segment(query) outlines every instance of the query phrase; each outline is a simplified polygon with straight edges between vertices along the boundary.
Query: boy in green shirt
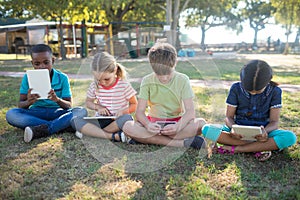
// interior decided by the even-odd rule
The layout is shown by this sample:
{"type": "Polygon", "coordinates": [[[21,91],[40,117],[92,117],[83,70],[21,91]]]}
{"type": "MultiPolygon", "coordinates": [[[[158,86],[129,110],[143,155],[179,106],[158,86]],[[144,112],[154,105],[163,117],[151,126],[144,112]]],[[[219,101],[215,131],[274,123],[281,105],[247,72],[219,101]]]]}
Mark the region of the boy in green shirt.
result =
{"type": "Polygon", "coordinates": [[[171,45],[167,43],[157,43],[149,50],[148,55],[151,66],[154,72],[144,77],[141,84],[136,115],[137,122],[130,121],[125,123],[123,127],[124,132],[135,141],[147,144],[155,144],[178,147],[190,147],[198,149],[205,148],[205,140],[200,136],[202,127],[205,123],[205,119],[195,118],[195,112],[193,100],[194,95],[187,75],[175,71],[175,68],[177,60],[177,53],[175,48],[171,45]],[[148,115],[146,115],[146,109],[148,108],[148,115]]]}

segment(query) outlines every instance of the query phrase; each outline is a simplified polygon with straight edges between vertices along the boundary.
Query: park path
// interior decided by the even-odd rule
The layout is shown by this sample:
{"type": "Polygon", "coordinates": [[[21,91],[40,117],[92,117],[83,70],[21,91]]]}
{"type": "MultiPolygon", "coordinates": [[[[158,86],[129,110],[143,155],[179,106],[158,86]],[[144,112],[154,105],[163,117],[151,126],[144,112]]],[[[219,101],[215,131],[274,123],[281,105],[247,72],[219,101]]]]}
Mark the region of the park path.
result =
{"type": "MultiPolygon", "coordinates": [[[[236,81],[226,81],[212,80],[206,81],[208,80],[190,80],[192,86],[204,87],[213,88],[229,89],[229,87],[236,81]]],[[[294,92],[300,92],[300,85],[282,84],[280,84],[280,89],[281,87],[283,91],[294,92]]],[[[0,71],[0,76],[17,77],[23,77],[25,73],[26,72],[14,72],[0,71]]],[[[89,75],[68,74],[67,74],[71,79],[91,79],[91,76],[89,75]]],[[[139,78],[132,78],[134,79],[129,79],[130,82],[139,82],[142,80],[139,78]]]]}

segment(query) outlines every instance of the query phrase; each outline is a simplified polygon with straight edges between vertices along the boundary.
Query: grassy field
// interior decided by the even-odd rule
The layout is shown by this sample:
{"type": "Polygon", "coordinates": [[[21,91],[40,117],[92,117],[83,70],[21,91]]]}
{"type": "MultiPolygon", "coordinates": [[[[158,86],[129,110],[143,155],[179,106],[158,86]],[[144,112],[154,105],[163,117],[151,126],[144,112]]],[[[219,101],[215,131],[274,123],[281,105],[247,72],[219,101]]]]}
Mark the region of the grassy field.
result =
{"type": "MultiPolygon", "coordinates": [[[[28,144],[23,143],[23,131],[7,124],[5,120],[5,114],[7,110],[16,106],[19,96],[18,92],[21,78],[4,77],[0,75],[0,121],[0,199],[221,199],[292,199],[300,199],[300,153],[299,142],[295,145],[280,152],[273,152],[272,156],[267,162],[258,162],[252,154],[219,155],[215,154],[209,159],[205,151],[198,151],[190,149],[170,148],[152,145],[129,145],[86,137],[82,140],[77,139],[73,133],[67,133],[57,134],[50,137],[35,140],[28,144]]],[[[178,64],[177,70],[185,73],[192,79],[211,80],[238,80],[238,70],[252,57],[257,55],[241,56],[233,58],[214,57],[194,58],[189,60],[181,59],[178,64]]],[[[223,123],[225,108],[225,99],[229,88],[220,88],[198,87],[194,86],[197,115],[205,118],[209,123],[223,123]]],[[[286,57],[277,55],[276,59],[267,55],[259,55],[271,64],[275,72],[274,80],[285,84],[293,84],[300,85],[300,72],[299,57],[286,57]]],[[[292,130],[298,135],[298,142],[300,134],[299,121],[299,99],[300,91],[292,92],[283,91],[283,106],[281,116],[281,128],[292,130]]],[[[67,73],[84,74],[89,73],[89,60],[82,60],[56,61],[57,68],[67,73]]],[[[127,68],[131,78],[140,78],[151,71],[147,62],[141,60],[127,61],[121,61],[127,68]]],[[[71,79],[71,85],[76,105],[82,105],[85,97],[85,93],[90,81],[83,79],[71,79]]],[[[11,61],[0,59],[0,71],[23,71],[30,68],[30,60],[11,61]]],[[[138,90],[139,84],[138,80],[131,83],[138,90]]]]}

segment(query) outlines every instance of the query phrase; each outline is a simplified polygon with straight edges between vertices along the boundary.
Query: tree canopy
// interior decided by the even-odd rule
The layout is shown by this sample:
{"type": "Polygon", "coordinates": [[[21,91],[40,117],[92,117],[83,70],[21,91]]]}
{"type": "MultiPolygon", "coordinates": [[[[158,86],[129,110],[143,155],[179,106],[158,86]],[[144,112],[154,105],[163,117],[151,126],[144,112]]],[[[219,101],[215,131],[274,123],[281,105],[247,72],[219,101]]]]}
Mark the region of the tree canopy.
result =
{"type": "MultiPolygon", "coordinates": [[[[96,0],[92,1],[82,0],[41,0],[37,1],[33,0],[0,0],[0,16],[3,18],[11,17],[21,19],[29,19],[35,17],[40,17],[47,20],[66,21],[73,23],[83,21],[104,24],[115,22],[112,33],[116,34],[123,29],[122,23],[127,22],[164,22],[169,25],[175,33],[178,29],[179,17],[184,17],[185,27],[200,27],[202,31],[201,47],[205,48],[205,34],[208,29],[218,26],[224,26],[234,30],[238,33],[242,31],[241,23],[244,21],[249,21],[249,25],[254,31],[253,47],[257,45],[257,35],[260,30],[264,29],[270,18],[275,17],[277,23],[282,24],[286,30],[287,41],[290,34],[293,28],[298,27],[300,36],[300,0],[223,0],[217,1],[195,0],[112,0],[96,0]]],[[[178,40],[178,35],[169,35],[171,44],[175,44],[175,40],[178,40]]]]}
{"type": "Polygon", "coordinates": [[[279,0],[271,0],[272,5],[276,8],[275,17],[276,21],[281,24],[282,24],[286,31],[286,44],[284,52],[284,54],[287,54],[289,50],[289,44],[288,42],[289,36],[293,27],[298,27],[298,32],[297,37],[299,37],[300,31],[300,14],[299,16],[300,10],[300,0],[287,0],[283,1],[279,0]]]}
{"type": "Polygon", "coordinates": [[[201,28],[202,34],[201,44],[202,48],[205,48],[205,32],[209,29],[213,27],[220,26],[225,26],[230,27],[238,31],[242,30],[240,25],[239,27],[239,18],[237,10],[236,11],[238,4],[239,0],[227,0],[217,1],[195,0],[190,2],[188,9],[186,11],[185,19],[186,27],[194,27],[196,26],[201,28]]]}
{"type": "Polygon", "coordinates": [[[271,4],[270,2],[267,2],[259,0],[247,0],[245,1],[246,5],[241,11],[243,20],[247,20],[249,21],[249,25],[254,31],[254,38],[252,46],[257,48],[257,35],[260,30],[264,29],[266,24],[267,24],[269,19],[271,18],[272,14],[275,10],[275,9],[271,4]]]}

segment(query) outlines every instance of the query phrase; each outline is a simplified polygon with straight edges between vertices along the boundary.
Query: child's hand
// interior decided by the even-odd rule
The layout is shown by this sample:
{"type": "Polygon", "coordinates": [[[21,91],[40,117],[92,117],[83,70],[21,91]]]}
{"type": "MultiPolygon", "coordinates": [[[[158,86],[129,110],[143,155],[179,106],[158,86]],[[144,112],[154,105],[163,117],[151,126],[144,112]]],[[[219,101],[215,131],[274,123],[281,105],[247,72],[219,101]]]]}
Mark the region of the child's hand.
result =
{"type": "Polygon", "coordinates": [[[122,110],[118,110],[115,115],[117,117],[119,117],[125,114],[126,113],[122,110]]]}
{"type": "Polygon", "coordinates": [[[161,126],[159,124],[155,123],[149,122],[147,126],[147,131],[151,133],[159,134],[161,130],[161,126]]]}
{"type": "Polygon", "coordinates": [[[256,138],[258,142],[266,142],[268,139],[268,135],[264,127],[262,126],[261,125],[262,134],[256,135],[255,138],[256,138]]]}
{"type": "Polygon", "coordinates": [[[235,133],[233,129],[230,130],[232,131],[228,134],[233,138],[237,139],[241,139],[243,136],[239,134],[235,133]]]}
{"type": "Polygon", "coordinates": [[[105,116],[111,116],[111,114],[109,110],[105,107],[100,107],[102,108],[98,108],[97,111],[100,115],[105,116]]]}
{"type": "Polygon", "coordinates": [[[31,93],[33,89],[31,87],[28,91],[27,96],[27,100],[29,104],[30,105],[31,105],[37,101],[40,96],[39,94],[31,94],[31,93]]]}
{"type": "Polygon", "coordinates": [[[52,88],[48,94],[48,99],[53,100],[51,101],[58,102],[59,100],[59,99],[56,94],[54,90],[52,88]]]}
{"type": "Polygon", "coordinates": [[[160,133],[163,135],[175,135],[177,131],[178,126],[177,123],[175,124],[171,124],[167,125],[161,129],[160,133]]]}

